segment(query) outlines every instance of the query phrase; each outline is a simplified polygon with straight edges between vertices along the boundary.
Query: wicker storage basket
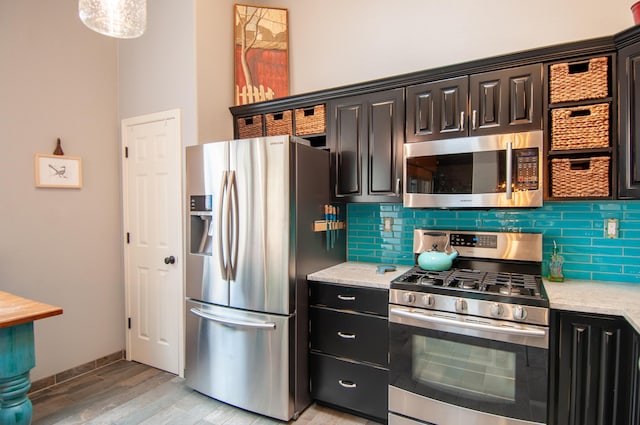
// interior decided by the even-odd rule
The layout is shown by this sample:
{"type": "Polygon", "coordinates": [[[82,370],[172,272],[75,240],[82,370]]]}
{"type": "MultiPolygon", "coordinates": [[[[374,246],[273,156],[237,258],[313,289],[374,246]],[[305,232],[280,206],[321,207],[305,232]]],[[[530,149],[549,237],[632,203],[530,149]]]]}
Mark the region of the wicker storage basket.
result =
{"type": "Polygon", "coordinates": [[[553,103],[591,99],[597,99],[607,97],[609,93],[608,80],[608,57],[591,58],[588,62],[564,63],[551,65],[550,70],[550,102],[553,103]]]}
{"type": "Polygon", "coordinates": [[[325,120],[326,116],[325,111],[325,105],[321,104],[306,108],[299,108],[295,110],[295,134],[298,136],[318,134],[325,133],[325,120]]]}
{"type": "Polygon", "coordinates": [[[249,117],[242,117],[237,119],[238,133],[239,138],[246,138],[259,137],[263,136],[263,126],[262,115],[257,115],[249,117]]]}
{"type": "Polygon", "coordinates": [[[602,148],[609,147],[609,104],[597,104],[570,108],[561,108],[552,110],[552,119],[551,150],[563,150],[597,148],[602,148]]]}
{"type": "Polygon", "coordinates": [[[293,115],[291,110],[287,110],[285,111],[265,114],[266,122],[266,132],[267,136],[280,135],[293,135],[293,130],[292,117],[293,115]]]}
{"type": "Polygon", "coordinates": [[[551,179],[552,183],[551,192],[551,197],[605,197],[609,196],[609,157],[593,157],[581,159],[552,159],[551,179]]]}

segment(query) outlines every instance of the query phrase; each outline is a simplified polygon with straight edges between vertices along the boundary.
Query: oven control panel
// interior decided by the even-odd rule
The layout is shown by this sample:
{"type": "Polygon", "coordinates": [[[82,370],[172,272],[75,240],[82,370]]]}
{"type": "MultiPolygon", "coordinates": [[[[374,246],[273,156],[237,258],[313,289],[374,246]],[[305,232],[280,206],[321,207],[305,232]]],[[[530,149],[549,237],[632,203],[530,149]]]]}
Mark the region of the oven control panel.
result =
{"type": "Polygon", "coordinates": [[[493,259],[538,262],[542,262],[542,233],[503,232],[427,229],[416,228],[414,234],[413,252],[417,255],[430,250],[436,243],[438,251],[450,252],[451,248],[457,250],[460,257],[470,258],[493,259]]]}
{"type": "Polygon", "coordinates": [[[454,247],[465,247],[484,248],[497,249],[498,239],[496,234],[490,234],[450,233],[450,245],[454,247]]]}
{"type": "Polygon", "coordinates": [[[549,308],[530,305],[522,305],[486,299],[478,299],[465,297],[462,293],[457,296],[422,292],[419,287],[417,291],[411,291],[391,288],[389,295],[390,310],[395,306],[404,306],[420,310],[424,310],[465,315],[468,321],[477,321],[481,318],[547,326],[549,325],[549,308]]]}

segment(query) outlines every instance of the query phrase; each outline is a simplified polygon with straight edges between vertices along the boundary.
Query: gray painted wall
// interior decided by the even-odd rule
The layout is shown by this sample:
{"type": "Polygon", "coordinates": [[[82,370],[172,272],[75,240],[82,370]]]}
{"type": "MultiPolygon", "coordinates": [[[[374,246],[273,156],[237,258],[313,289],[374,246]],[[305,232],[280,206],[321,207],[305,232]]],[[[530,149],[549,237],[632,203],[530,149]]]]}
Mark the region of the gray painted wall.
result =
{"type": "Polygon", "coordinates": [[[0,204],[0,290],[59,306],[65,310],[63,315],[35,322],[36,367],[32,372],[32,379],[38,379],[124,349],[124,316],[120,219],[121,214],[117,101],[117,42],[86,29],[77,16],[77,1],[0,0],[0,204]],[[34,154],[39,153],[52,154],[59,136],[66,155],[82,157],[83,187],[79,189],[36,188],[34,180],[34,154]]]}

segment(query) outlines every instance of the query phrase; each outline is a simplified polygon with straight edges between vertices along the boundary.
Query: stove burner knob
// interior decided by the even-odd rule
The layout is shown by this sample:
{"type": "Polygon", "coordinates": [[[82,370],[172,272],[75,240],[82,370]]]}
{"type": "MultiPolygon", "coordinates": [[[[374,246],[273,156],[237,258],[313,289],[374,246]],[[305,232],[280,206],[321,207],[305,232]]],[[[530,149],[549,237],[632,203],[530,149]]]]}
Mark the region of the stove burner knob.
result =
{"type": "Polygon", "coordinates": [[[427,294],[422,296],[422,304],[427,307],[433,307],[433,306],[435,302],[434,298],[431,294],[427,294]]]}
{"type": "Polygon", "coordinates": [[[457,299],[455,302],[455,310],[458,312],[464,312],[466,309],[467,311],[467,302],[463,299],[457,299]]]}
{"type": "Polygon", "coordinates": [[[414,294],[409,292],[403,294],[403,301],[406,303],[412,304],[414,303],[416,298],[414,294]]]}
{"type": "Polygon", "coordinates": [[[504,308],[501,304],[497,303],[495,303],[490,306],[490,314],[495,317],[501,317],[504,313],[504,308]]]}
{"type": "Polygon", "coordinates": [[[513,317],[516,320],[524,320],[527,316],[527,312],[525,308],[521,306],[515,306],[512,311],[513,317]]]}

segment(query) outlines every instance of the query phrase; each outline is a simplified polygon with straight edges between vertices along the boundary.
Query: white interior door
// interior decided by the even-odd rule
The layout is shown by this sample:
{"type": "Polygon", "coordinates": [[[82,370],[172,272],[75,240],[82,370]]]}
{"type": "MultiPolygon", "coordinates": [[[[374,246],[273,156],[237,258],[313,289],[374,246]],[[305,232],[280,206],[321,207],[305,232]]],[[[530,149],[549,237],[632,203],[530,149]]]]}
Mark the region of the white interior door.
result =
{"type": "Polygon", "coordinates": [[[181,375],[183,370],[183,263],[182,258],[181,155],[180,118],[179,109],[122,120],[123,166],[123,181],[125,281],[127,319],[127,358],[181,375]]]}

